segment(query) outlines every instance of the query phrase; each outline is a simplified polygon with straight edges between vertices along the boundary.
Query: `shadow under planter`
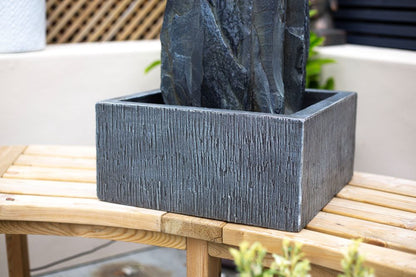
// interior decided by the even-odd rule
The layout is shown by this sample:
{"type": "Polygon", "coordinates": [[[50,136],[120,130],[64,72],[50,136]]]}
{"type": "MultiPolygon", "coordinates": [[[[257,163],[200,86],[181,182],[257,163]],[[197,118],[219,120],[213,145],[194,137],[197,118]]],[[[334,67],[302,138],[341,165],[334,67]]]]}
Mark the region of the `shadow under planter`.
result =
{"type": "Polygon", "coordinates": [[[303,109],[291,115],[274,114],[168,105],[164,104],[159,90],[99,102],[96,106],[97,130],[97,191],[99,199],[110,202],[264,227],[288,231],[300,231],[332,198],[352,178],[355,142],[356,93],[308,90],[305,96],[303,109]]]}

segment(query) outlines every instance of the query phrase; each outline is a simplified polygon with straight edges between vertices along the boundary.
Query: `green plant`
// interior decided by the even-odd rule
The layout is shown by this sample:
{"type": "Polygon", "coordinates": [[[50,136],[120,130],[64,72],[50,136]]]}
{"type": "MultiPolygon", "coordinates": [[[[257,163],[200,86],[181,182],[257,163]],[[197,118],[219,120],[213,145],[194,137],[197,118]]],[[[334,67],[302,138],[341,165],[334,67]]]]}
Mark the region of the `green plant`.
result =
{"type": "Polygon", "coordinates": [[[265,248],[259,243],[254,243],[250,248],[248,242],[243,242],[240,246],[239,250],[232,248],[230,252],[234,259],[237,269],[242,277],[259,277],[274,276],[270,269],[264,269],[263,264],[263,260],[267,252],[265,248]]]}
{"type": "Polygon", "coordinates": [[[306,87],[309,88],[322,89],[333,90],[335,85],[334,78],[332,77],[329,78],[321,85],[322,66],[326,64],[334,63],[336,61],[332,59],[319,58],[317,50],[316,52],[316,47],[320,46],[324,43],[324,38],[318,37],[315,33],[311,31],[310,34],[310,42],[308,58],[306,66],[306,87]]]}
{"type": "Polygon", "coordinates": [[[161,60],[157,60],[155,61],[150,64],[145,68],[145,72],[146,74],[156,67],[157,65],[158,67],[161,63],[161,60]]]}
{"type": "Polygon", "coordinates": [[[364,256],[359,254],[358,250],[361,240],[355,240],[350,245],[347,251],[344,255],[344,259],[340,262],[343,269],[343,274],[338,275],[338,277],[373,277],[374,273],[373,269],[366,268],[363,264],[365,259],[364,256]]]}
{"type": "MultiPolygon", "coordinates": [[[[230,252],[234,259],[237,269],[241,277],[270,277],[274,276],[283,277],[305,277],[310,276],[310,264],[308,260],[304,258],[304,254],[301,250],[302,245],[298,243],[291,245],[288,240],[284,240],[282,247],[283,253],[281,256],[273,254],[273,261],[268,269],[263,266],[267,251],[260,243],[256,242],[250,246],[248,242],[243,242],[238,250],[231,247],[230,252]]],[[[359,254],[358,250],[361,240],[354,240],[345,254],[341,264],[344,273],[337,277],[374,277],[373,269],[366,268],[363,264],[364,260],[363,256],[359,254]]]]}
{"type": "Polygon", "coordinates": [[[274,261],[268,269],[263,268],[263,261],[267,251],[260,243],[254,243],[250,248],[248,242],[243,242],[240,246],[240,250],[234,249],[229,249],[233,257],[241,277],[269,277],[273,276],[290,277],[305,277],[309,276],[310,265],[308,260],[303,259],[304,255],[301,250],[301,243],[295,243],[292,247],[289,241],[285,240],[283,243],[283,255],[281,256],[273,254],[274,261]]]}
{"type": "MultiPolygon", "coordinates": [[[[318,52],[316,51],[316,47],[322,46],[324,42],[324,38],[320,37],[312,31],[310,31],[310,40],[309,47],[308,58],[306,66],[306,88],[322,89],[333,90],[335,86],[335,82],[333,77],[328,78],[323,85],[321,84],[322,72],[322,66],[326,64],[335,63],[335,60],[331,59],[326,59],[318,57],[318,52]]],[[[309,17],[312,18],[316,15],[317,11],[314,9],[309,10],[309,17]]]]}

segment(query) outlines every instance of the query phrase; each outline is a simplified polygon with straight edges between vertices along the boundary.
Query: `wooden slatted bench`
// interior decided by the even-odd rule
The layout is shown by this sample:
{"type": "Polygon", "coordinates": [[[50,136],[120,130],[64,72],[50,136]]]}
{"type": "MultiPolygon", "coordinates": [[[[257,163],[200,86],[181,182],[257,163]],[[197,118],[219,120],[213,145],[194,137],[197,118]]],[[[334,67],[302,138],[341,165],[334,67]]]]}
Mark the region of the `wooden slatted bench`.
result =
{"type": "Polygon", "coordinates": [[[416,276],[416,182],[394,178],[361,173],[355,173],[353,180],[299,233],[291,233],[212,220],[102,202],[96,198],[95,175],[95,147],[57,146],[34,146],[20,146],[0,147],[0,233],[6,234],[10,276],[29,276],[29,263],[27,253],[27,234],[74,236],[134,242],[179,249],[187,250],[187,276],[217,276],[220,268],[220,258],[231,258],[228,249],[237,246],[244,240],[251,242],[258,241],[265,245],[270,252],[281,253],[282,240],[286,238],[302,242],[304,252],[312,264],[312,276],[334,276],[341,270],[340,261],[351,239],[361,237],[364,241],[359,250],[366,256],[367,264],[375,269],[377,276],[416,276]]]}

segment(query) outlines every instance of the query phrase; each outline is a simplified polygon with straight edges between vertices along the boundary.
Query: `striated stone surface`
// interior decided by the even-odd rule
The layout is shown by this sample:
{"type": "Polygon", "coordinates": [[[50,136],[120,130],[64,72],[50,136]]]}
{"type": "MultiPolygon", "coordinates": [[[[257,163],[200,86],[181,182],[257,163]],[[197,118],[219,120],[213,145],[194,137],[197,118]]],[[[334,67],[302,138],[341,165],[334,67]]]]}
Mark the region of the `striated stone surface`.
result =
{"type": "Polygon", "coordinates": [[[308,56],[309,44],[309,2],[302,0],[287,0],[286,24],[285,33],[284,58],[284,70],[283,79],[285,87],[285,113],[288,114],[294,113],[302,108],[302,104],[305,88],[305,84],[306,64],[308,56]]]}
{"type": "Polygon", "coordinates": [[[167,0],[164,23],[161,35],[162,47],[162,79],[161,88],[165,103],[169,104],[278,113],[283,113],[286,105],[287,112],[300,110],[304,88],[304,76],[307,51],[308,15],[308,1],[301,0],[277,0],[167,0]]]}

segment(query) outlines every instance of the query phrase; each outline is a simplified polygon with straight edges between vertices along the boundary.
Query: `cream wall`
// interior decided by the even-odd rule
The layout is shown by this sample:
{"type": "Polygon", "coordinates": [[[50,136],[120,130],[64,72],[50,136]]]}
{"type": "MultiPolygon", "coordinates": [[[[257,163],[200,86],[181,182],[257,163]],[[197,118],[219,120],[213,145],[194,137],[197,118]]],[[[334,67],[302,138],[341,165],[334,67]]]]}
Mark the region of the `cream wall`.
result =
{"type": "Polygon", "coordinates": [[[160,58],[160,41],[141,41],[139,42],[73,44],[54,46],[49,46],[43,51],[20,54],[0,54],[0,144],[94,144],[95,130],[94,105],[97,101],[155,88],[159,86],[159,68],[145,76],[144,68],[153,61],[160,58]]]}
{"type": "Polygon", "coordinates": [[[405,178],[416,180],[416,51],[399,50],[353,45],[324,47],[319,50],[321,56],[334,58],[338,63],[325,66],[324,76],[334,76],[336,81],[336,88],[340,90],[356,91],[358,95],[358,103],[355,168],[356,170],[405,178]]]}

